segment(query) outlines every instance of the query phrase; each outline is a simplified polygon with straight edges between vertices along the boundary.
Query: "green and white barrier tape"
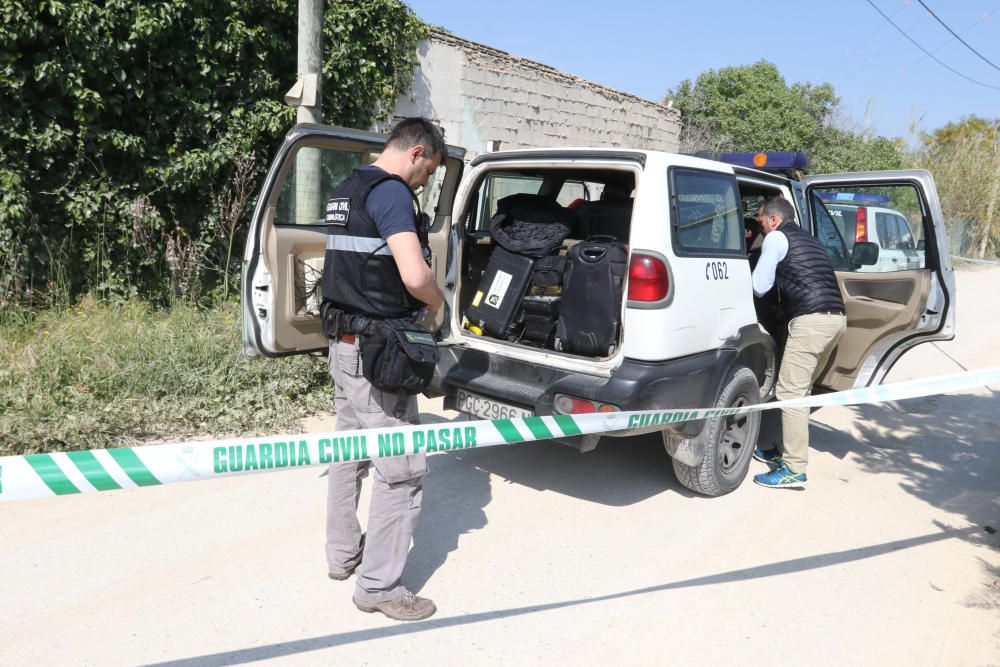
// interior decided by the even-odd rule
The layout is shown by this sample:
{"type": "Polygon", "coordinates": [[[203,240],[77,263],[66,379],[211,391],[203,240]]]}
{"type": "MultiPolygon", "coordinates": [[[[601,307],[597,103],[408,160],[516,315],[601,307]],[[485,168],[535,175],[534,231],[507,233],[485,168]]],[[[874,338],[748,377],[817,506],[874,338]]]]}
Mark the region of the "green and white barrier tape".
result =
{"type": "Polygon", "coordinates": [[[994,368],[736,408],[644,411],[449,422],[352,431],[160,444],[134,447],[0,457],[0,500],[13,500],[158,485],[300,467],[404,455],[515,444],[558,437],[638,430],[665,424],[790,407],[868,404],[953,392],[1000,382],[1000,367],[994,368]]]}

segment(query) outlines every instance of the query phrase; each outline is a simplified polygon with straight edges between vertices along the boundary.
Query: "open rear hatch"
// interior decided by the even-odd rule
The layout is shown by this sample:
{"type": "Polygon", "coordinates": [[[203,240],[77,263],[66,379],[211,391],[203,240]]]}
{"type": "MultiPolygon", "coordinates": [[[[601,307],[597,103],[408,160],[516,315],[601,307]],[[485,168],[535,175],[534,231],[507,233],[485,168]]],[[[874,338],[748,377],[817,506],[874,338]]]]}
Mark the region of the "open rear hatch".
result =
{"type": "Polygon", "coordinates": [[[623,318],[625,302],[633,196],[637,180],[637,165],[619,161],[588,164],[553,161],[540,165],[529,160],[494,159],[471,174],[469,186],[457,207],[458,263],[453,293],[452,334],[446,342],[533,363],[607,375],[614,366],[624,339],[623,318]]]}

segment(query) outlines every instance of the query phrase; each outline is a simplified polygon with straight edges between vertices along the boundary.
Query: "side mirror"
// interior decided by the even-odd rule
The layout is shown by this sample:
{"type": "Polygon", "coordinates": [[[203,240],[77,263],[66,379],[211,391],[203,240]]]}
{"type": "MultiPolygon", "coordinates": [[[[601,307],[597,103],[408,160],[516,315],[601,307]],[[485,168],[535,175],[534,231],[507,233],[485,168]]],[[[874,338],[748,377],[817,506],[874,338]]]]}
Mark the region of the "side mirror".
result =
{"type": "Polygon", "coordinates": [[[925,239],[922,239],[917,242],[916,249],[919,251],[925,251],[926,242],[925,239]]]}
{"type": "Polygon", "coordinates": [[[879,245],[873,242],[857,242],[854,247],[852,253],[851,260],[853,264],[858,266],[873,265],[878,261],[879,251],[879,245]]]}

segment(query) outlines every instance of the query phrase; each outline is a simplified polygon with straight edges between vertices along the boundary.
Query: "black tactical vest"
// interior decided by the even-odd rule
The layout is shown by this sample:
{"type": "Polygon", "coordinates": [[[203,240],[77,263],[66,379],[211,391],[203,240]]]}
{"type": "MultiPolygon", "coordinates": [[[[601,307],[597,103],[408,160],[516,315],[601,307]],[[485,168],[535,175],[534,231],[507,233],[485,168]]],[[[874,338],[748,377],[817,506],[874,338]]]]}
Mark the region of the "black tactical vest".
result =
{"type": "MultiPolygon", "coordinates": [[[[375,221],[365,208],[366,201],[372,189],[380,183],[389,180],[403,181],[398,177],[376,169],[355,169],[353,174],[336,188],[327,203],[325,219],[328,233],[322,282],[322,299],[347,313],[379,318],[398,318],[407,316],[422,308],[423,304],[409,293],[402,281],[398,268],[386,242],[380,235],[375,221]]],[[[426,231],[422,214],[415,213],[416,229],[422,245],[426,248],[426,231]]],[[[414,196],[414,202],[419,212],[419,204],[414,196]]]]}
{"type": "Polygon", "coordinates": [[[831,262],[822,244],[810,234],[792,221],[785,221],[776,230],[784,233],[788,241],[788,251],[784,259],[777,264],[776,280],[787,321],[801,315],[825,312],[846,312],[831,262]]]}

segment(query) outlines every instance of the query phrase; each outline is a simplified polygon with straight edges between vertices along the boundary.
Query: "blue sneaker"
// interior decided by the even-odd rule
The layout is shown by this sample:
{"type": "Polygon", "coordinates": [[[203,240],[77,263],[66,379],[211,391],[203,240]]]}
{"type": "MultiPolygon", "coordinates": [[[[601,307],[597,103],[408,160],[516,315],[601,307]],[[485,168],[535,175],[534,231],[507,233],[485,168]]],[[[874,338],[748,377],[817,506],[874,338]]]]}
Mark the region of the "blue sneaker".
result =
{"type": "Polygon", "coordinates": [[[777,447],[765,450],[758,447],[753,451],[753,458],[758,461],[774,466],[780,466],[783,460],[781,453],[777,447]]]}
{"type": "Polygon", "coordinates": [[[804,473],[795,473],[788,469],[787,465],[782,462],[778,467],[766,473],[760,474],[754,476],[754,482],[760,485],[773,488],[801,488],[805,486],[807,482],[807,475],[804,473]]]}

